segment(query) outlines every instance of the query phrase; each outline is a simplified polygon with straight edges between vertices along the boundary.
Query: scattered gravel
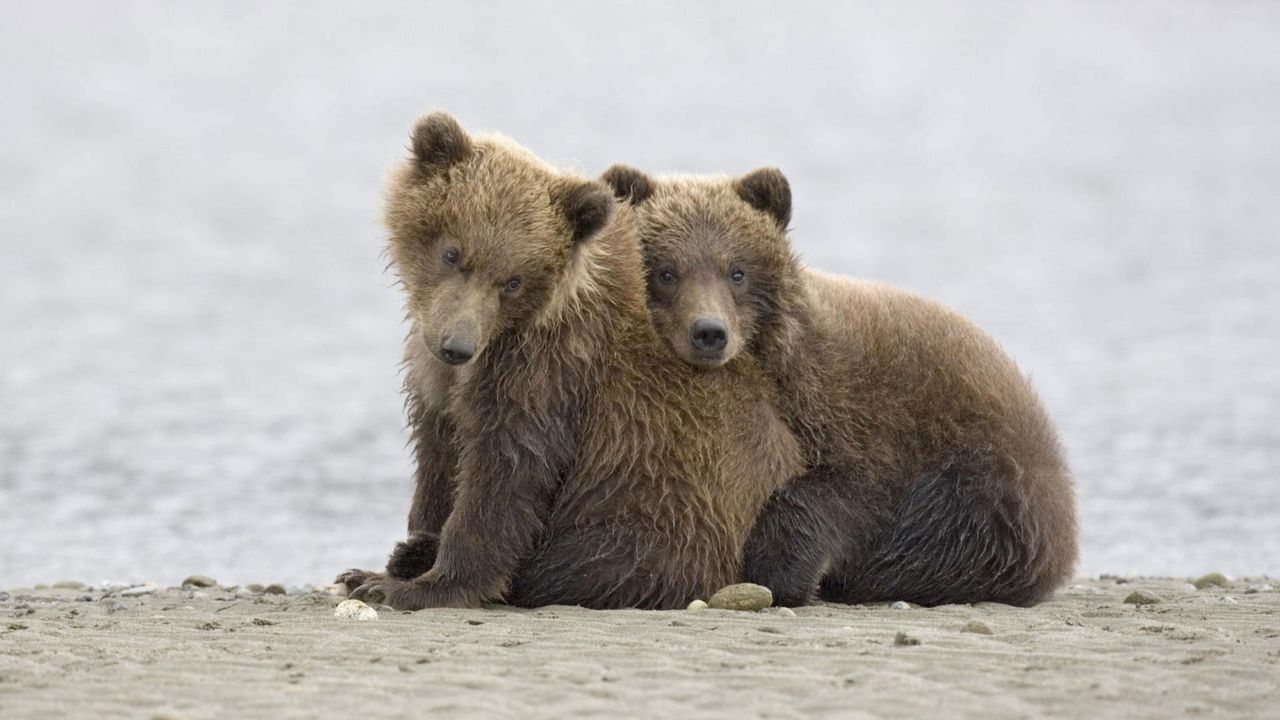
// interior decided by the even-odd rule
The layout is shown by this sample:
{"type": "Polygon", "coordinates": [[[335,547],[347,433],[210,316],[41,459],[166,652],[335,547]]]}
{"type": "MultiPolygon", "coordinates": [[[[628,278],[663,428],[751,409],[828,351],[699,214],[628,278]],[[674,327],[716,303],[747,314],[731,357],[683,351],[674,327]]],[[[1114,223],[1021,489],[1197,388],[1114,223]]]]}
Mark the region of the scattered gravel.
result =
{"type": "Polygon", "coordinates": [[[1128,595],[1123,602],[1127,604],[1131,604],[1139,606],[1153,604],[1157,604],[1161,602],[1161,598],[1153,593],[1143,590],[1136,590],[1128,595]]]}
{"type": "Polygon", "coordinates": [[[1194,581],[1194,586],[1198,589],[1204,589],[1213,586],[1224,588],[1229,588],[1231,584],[1227,577],[1223,574],[1218,572],[1214,572],[1202,576],[1194,581]]]}
{"type": "Polygon", "coordinates": [[[963,632],[987,635],[993,635],[993,631],[991,627],[984,622],[977,620],[970,620],[963,626],[962,631],[963,632]]]}

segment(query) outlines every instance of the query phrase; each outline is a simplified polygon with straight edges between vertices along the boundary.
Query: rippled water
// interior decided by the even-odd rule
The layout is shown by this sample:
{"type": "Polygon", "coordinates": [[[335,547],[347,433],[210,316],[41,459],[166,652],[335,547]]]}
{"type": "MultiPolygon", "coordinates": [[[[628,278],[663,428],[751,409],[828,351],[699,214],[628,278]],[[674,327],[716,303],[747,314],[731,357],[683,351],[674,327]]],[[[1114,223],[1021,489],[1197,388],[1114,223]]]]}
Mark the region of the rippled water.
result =
{"type": "Polygon", "coordinates": [[[195,10],[159,3],[9,7],[0,40],[0,371],[0,586],[60,578],[176,580],[196,570],[227,580],[321,581],[347,566],[376,564],[401,532],[410,492],[396,369],[401,332],[399,299],[379,256],[378,197],[382,168],[402,152],[413,117],[434,106],[450,109],[471,129],[498,128],[547,158],[595,174],[617,160],[660,171],[740,172],[765,163],[783,167],[795,188],[794,239],[811,265],[903,284],[952,304],[992,331],[1035,378],[1060,426],[1079,480],[1086,573],[1280,572],[1280,282],[1280,5],[1204,2],[1142,4],[1026,3],[929,4],[737,3],[723,11],[647,2],[624,14],[598,3],[353,5],[344,11],[304,12],[250,3],[195,10]]]}

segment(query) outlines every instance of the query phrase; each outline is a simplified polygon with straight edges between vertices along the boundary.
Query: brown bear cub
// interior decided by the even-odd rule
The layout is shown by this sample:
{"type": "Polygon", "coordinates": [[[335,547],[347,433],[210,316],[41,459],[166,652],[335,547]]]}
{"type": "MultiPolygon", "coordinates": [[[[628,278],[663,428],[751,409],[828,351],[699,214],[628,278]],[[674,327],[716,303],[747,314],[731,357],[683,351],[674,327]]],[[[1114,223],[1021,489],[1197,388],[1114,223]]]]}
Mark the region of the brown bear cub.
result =
{"type": "Polygon", "coordinates": [[[467,135],[452,117],[438,112],[421,120],[412,136],[413,155],[391,179],[386,211],[391,259],[407,294],[406,395],[415,453],[417,486],[409,519],[410,540],[397,547],[385,575],[352,570],[339,578],[358,597],[404,609],[474,605],[502,599],[525,607],[556,603],[597,607],[676,608],[738,579],[745,540],[770,493],[803,468],[798,445],[774,409],[771,384],[748,356],[728,363],[723,374],[698,373],[667,351],[648,314],[643,261],[630,207],[616,202],[608,186],[558,171],[504,138],[467,135]]]}
{"type": "Polygon", "coordinates": [[[943,305],[887,286],[822,274],[803,268],[792,253],[786,231],[791,211],[791,193],[785,177],[776,169],[761,169],[740,178],[651,178],[632,168],[615,165],[603,178],[635,208],[649,276],[649,306],[657,327],[677,355],[695,367],[711,370],[745,356],[756,359],[776,385],[782,413],[806,452],[807,470],[774,493],[751,534],[744,563],[745,579],[771,587],[779,604],[804,605],[815,593],[824,600],[850,603],[902,599],[924,605],[987,601],[1029,606],[1045,598],[1071,574],[1078,551],[1073,485],[1053,426],[1028,381],[989,336],[943,305]]]}

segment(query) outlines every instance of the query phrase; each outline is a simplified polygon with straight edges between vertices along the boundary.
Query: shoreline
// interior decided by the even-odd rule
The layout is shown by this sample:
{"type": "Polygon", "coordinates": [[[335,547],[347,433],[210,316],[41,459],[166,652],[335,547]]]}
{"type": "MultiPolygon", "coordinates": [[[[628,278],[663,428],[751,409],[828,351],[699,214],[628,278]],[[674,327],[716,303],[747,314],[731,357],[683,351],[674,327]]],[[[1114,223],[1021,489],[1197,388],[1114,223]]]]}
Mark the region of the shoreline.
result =
{"type": "Polygon", "coordinates": [[[0,592],[0,714],[7,718],[62,716],[200,718],[236,714],[310,718],[321,714],[453,717],[677,716],[682,717],[909,717],[942,710],[954,717],[1080,716],[1155,717],[1207,714],[1262,716],[1280,709],[1280,581],[1266,577],[1243,578],[1198,590],[1184,578],[1103,577],[1078,579],[1044,604],[1025,609],[989,603],[900,609],[888,604],[853,606],[821,604],[780,612],[592,610],[560,606],[529,610],[498,606],[403,613],[381,607],[374,621],[343,620],[333,614],[343,597],[324,588],[115,586],[18,588],[0,592]],[[1157,599],[1148,605],[1127,603],[1143,592],[1157,599]]]}

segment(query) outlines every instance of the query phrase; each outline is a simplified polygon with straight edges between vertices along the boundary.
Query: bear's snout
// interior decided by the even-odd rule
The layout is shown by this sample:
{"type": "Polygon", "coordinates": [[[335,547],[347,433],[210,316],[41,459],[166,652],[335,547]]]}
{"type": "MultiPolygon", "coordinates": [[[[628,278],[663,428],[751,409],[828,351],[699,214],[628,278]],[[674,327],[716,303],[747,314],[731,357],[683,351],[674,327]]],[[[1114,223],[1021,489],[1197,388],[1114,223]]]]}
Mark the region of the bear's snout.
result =
{"type": "Polygon", "coordinates": [[[451,337],[446,337],[442,343],[439,354],[441,359],[449,365],[462,365],[471,359],[476,354],[476,345],[474,341],[451,337]]]}
{"type": "Polygon", "coordinates": [[[690,341],[694,348],[707,355],[718,354],[722,352],[728,343],[728,330],[725,322],[719,319],[702,318],[694,321],[691,326],[690,333],[690,341]]]}

